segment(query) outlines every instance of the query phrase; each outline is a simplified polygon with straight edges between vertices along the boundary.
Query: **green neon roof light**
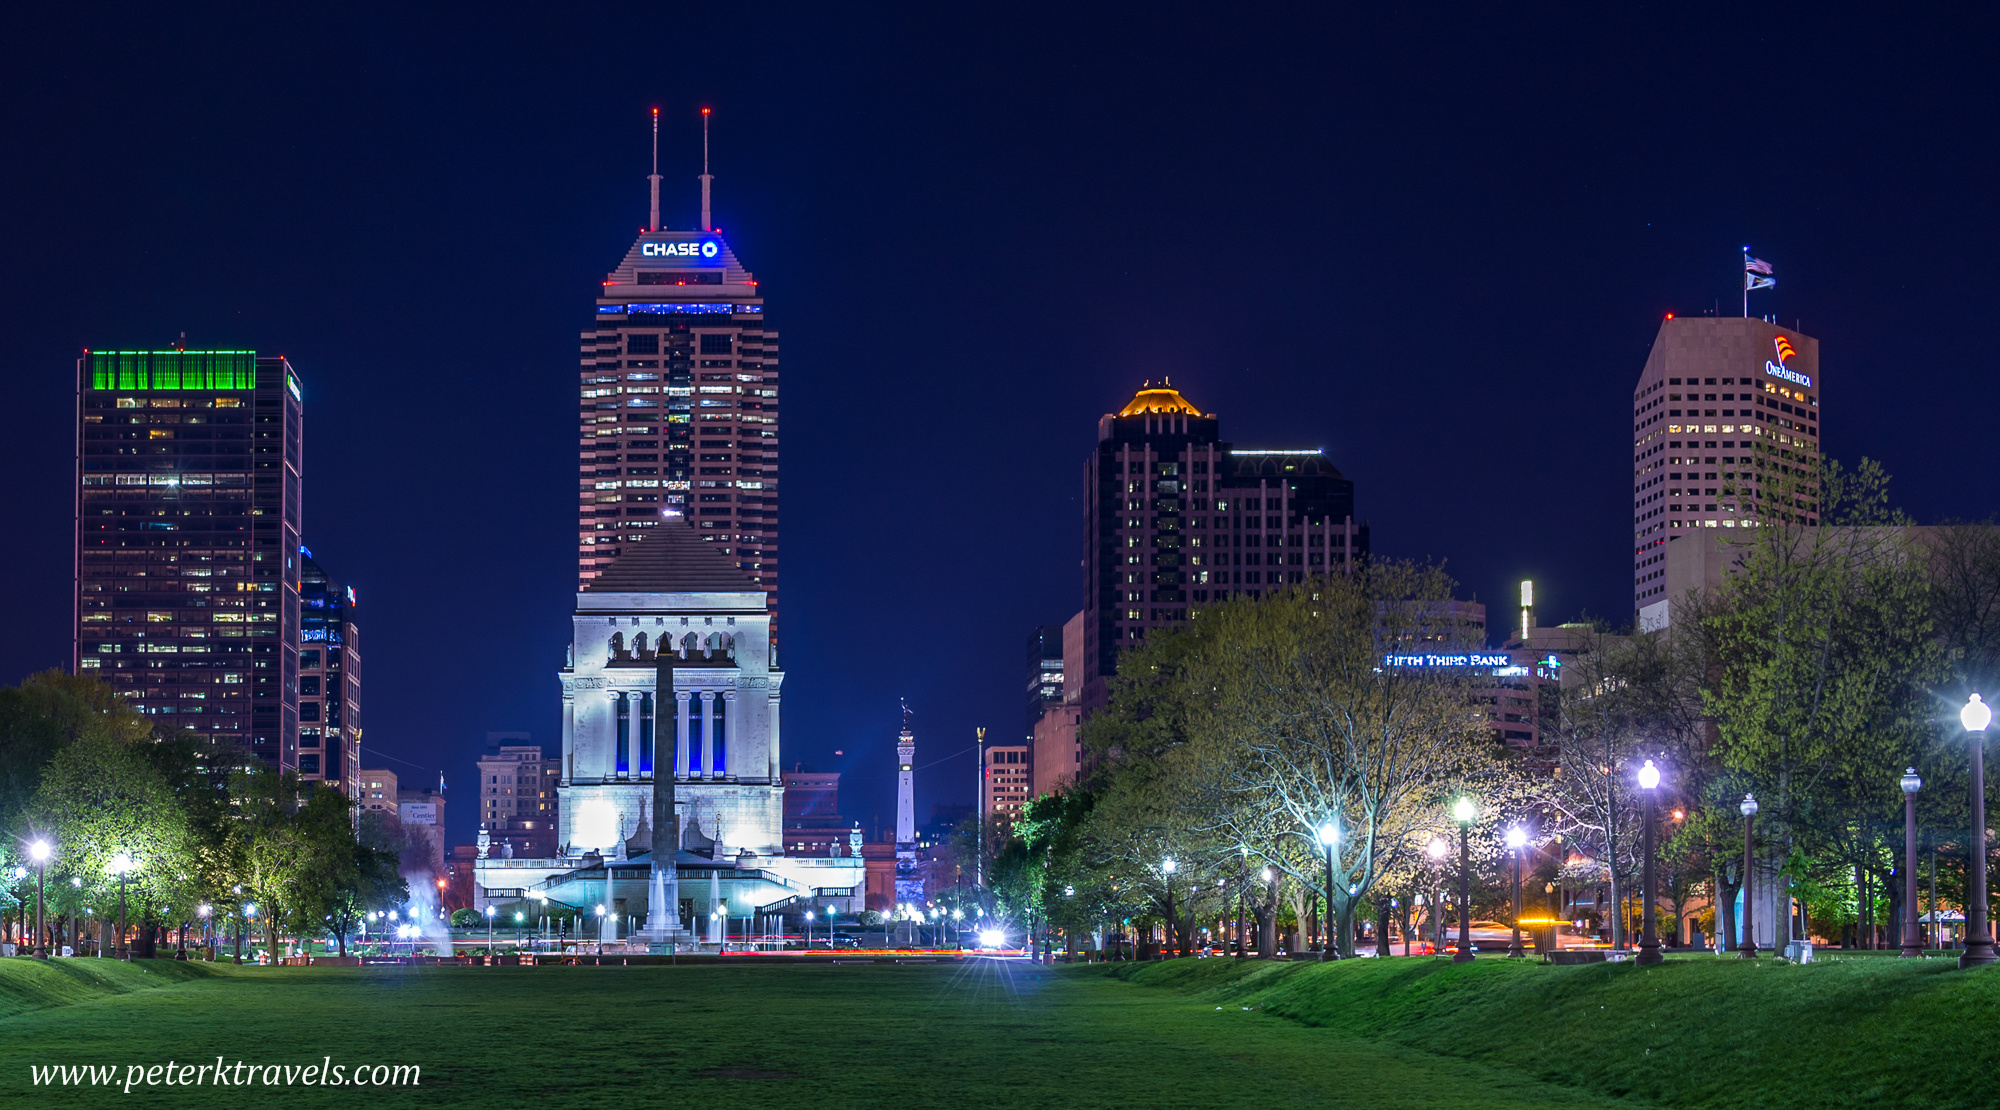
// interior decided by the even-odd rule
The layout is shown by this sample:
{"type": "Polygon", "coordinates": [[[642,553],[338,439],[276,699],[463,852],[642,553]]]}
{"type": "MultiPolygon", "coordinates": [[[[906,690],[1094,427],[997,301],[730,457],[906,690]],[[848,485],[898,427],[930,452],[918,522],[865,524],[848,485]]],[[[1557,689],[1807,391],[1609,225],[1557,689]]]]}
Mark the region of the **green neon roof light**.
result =
{"type": "Polygon", "coordinates": [[[256,388],[256,352],[233,350],[165,350],[161,351],[90,351],[87,355],[91,390],[159,390],[244,391],[256,388]]]}

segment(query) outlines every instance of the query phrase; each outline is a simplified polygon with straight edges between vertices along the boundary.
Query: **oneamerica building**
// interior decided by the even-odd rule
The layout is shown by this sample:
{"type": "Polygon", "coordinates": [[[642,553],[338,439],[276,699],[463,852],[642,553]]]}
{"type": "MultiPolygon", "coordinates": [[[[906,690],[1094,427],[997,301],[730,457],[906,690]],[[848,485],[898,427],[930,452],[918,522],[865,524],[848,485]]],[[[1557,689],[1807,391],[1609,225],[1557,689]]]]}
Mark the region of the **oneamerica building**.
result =
{"type": "MultiPolygon", "coordinates": [[[[1661,325],[1633,396],[1633,514],[1635,603],[1642,627],[1664,626],[1668,599],[1701,583],[1670,580],[1668,550],[1673,543],[1697,534],[1692,530],[1756,527],[1772,476],[1795,464],[1816,467],[1821,457],[1819,347],[1814,338],[1760,319],[1669,316],[1661,325]]],[[[1817,505],[1806,507],[1803,523],[1817,523],[1817,505]]],[[[1701,546],[1706,550],[1721,533],[1708,531],[1701,546]]]]}

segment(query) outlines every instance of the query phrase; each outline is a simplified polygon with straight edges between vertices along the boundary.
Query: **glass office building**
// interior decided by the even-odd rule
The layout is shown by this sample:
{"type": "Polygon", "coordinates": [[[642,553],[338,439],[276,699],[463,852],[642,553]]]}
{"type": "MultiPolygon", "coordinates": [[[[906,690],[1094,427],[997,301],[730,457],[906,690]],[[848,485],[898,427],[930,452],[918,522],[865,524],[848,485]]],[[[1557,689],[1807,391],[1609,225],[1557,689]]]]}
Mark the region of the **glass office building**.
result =
{"type": "Polygon", "coordinates": [[[236,741],[270,764],[297,768],[300,535],[303,420],[301,382],[287,360],[244,350],[123,350],[86,352],[78,363],[73,668],[102,677],[157,721],[236,741]]]}

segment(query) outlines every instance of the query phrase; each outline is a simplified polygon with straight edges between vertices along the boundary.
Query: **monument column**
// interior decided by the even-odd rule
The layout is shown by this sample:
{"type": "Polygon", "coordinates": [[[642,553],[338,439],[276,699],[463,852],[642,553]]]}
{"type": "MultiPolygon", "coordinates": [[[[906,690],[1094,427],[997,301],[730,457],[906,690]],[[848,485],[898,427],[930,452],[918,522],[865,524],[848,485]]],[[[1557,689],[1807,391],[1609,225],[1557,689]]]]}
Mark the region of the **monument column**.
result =
{"type": "MultiPolygon", "coordinates": [[[[723,752],[724,762],[741,768],[745,762],[738,753],[742,741],[741,720],[737,691],[733,687],[719,694],[724,700],[722,735],[724,739],[723,752]]],[[[733,773],[732,766],[725,766],[718,769],[723,777],[728,777],[733,773]]]]}
{"type": "Polygon", "coordinates": [[[696,691],[694,703],[703,722],[702,733],[702,778],[706,780],[716,778],[716,769],[714,764],[715,748],[715,726],[721,715],[713,713],[710,699],[707,691],[696,691]]]}
{"type": "Polygon", "coordinates": [[[690,774],[691,766],[689,759],[689,726],[692,714],[687,711],[685,693],[680,691],[674,691],[669,694],[673,701],[675,712],[676,753],[675,774],[684,778],[690,774]]]}
{"type": "MultiPolygon", "coordinates": [[[[655,712],[655,725],[647,739],[653,746],[645,754],[652,770],[652,812],[647,914],[643,935],[651,945],[672,945],[684,930],[678,916],[678,883],[677,860],[679,837],[673,762],[674,741],[666,739],[655,712]]],[[[664,651],[657,653],[654,690],[651,696],[656,708],[674,704],[672,654],[664,651]]]]}

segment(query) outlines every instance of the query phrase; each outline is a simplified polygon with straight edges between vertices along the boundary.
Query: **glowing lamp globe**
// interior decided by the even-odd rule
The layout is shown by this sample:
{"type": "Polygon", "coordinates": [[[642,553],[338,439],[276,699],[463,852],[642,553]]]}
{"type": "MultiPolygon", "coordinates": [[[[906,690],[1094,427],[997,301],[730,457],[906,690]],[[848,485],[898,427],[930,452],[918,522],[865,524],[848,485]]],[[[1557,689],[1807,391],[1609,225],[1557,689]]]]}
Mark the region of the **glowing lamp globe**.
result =
{"type": "Polygon", "coordinates": [[[1453,819],[1461,823],[1469,824],[1477,815],[1476,806],[1470,798],[1462,797],[1454,803],[1452,811],[1453,819]]]}
{"type": "Polygon", "coordinates": [[[1911,795],[1918,793],[1923,782],[1912,767],[1907,769],[1899,781],[1899,785],[1904,793],[1911,795]]]}
{"type": "Polygon", "coordinates": [[[1322,845],[1331,846],[1338,842],[1339,832],[1338,827],[1331,823],[1327,823],[1322,825],[1318,831],[1318,839],[1322,845]]]}
{"type": "Polygon", "coordinates": [[[1518,850],[1525,846],[1527,838],[1524,830],[1517,826],[1507,830],[1504,837],[1504,842],[1508,848],[1518,850]]]}
{"type": "Polygon", "coordinates": [[[1754,817],[1759,810],[1759,805],[1753,794],[1746,794],[1739,808],[1742,815],[1747,818],[1754,817]]]}
{"type": "Polygon", "coordinates": [[[1650,790],[1657,788],[1660,780],[1660,772],[1649,758],[1638,773],[1638,781],[1640,786],[1645,789],[1650,790]]]}
{"type": "Polygon", "coordinates": [[[1442,860],[1449,849],[1443,838],[1434,837],[1426,847],[1427,854],[1435,860],[1442,860]]]}
{"type": "Polygon", "coordinates": [[[1960,713],[1960,719],[1965,730],[1973,732],[1984,732],[1991,722],[1992,712],[1989,706],[1985,704],[1979,694],[1972,694],[1960,713]]]}

